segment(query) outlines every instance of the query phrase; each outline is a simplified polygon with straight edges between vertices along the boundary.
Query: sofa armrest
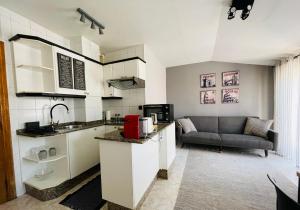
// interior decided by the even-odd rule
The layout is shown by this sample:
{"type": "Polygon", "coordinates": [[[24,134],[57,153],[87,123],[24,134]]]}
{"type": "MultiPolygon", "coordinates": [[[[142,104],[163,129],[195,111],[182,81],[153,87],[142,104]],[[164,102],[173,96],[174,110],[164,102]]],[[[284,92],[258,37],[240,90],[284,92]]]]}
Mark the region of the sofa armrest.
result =
{"type": "Polygon", "coordinates": [[[269,130],[268,133],[268,140],[272,142],[273,142],[274,148],[272,149],[276,151],[277,150],[278,142],[278,134],[277,132],[273,130],[269,130]]]}
{"type": "Polygon", "coordinates": [[[176,122],[176,138],[179,140],[181,140],[181,137],[183,133],[184,133],[183,128],[180,124],[176,122]]]}

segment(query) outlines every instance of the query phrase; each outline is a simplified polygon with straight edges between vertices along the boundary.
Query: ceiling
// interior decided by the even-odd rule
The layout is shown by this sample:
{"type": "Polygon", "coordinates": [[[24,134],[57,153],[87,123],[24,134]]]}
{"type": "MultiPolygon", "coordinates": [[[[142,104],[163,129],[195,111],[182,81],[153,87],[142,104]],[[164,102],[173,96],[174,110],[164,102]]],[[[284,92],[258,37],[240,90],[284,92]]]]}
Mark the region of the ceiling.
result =
{"type": "Polygon", "coordinates": [[[242,21],[238,13],[236,18],[231,21],[227,20],[227,13],[231,0],[225,0],[104,0],[54,0],[48,1],[42,0],[0,0],[0,5],[18,13],[44,26],[53,31],[66,37],[82,35],[100,44],[102,52],[108,52],[139,44],[147,44],[154,52],[163,64],[168,67],[207,61],[218,61],[267,65],[273,65],[276,59],[297,52],[300,48],[300,25],[298,21],[300,17],[299,9],[300,5],[300,0],[256,0],[248,20],[242,21]],[[75,11],[79,6],[106,26],[103,36],[98,35],[97,30],[92,31],[89,24],[84,24],[79,21],[80,15],[75,11]]]}

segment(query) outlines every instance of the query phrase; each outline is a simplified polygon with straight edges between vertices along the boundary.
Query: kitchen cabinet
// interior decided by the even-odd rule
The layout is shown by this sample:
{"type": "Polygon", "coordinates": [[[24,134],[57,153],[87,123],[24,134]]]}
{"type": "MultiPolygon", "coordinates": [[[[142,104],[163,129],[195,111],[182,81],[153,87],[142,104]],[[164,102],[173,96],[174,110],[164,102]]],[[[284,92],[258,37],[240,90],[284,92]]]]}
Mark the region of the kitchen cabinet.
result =
{"type": "Polygon", "coordinates": [[[85,94],[91,96],[103,96],[104,92],[103,81],[103,71],[102,66],[94,62],[87,60],[85,60],[86,68],[85,79],[86,77],[86,89],[85,94]]]}
{"type": "Polygon", "coordinates": [[[145,193],[151,184],[156,178],[157,173],[159,169],[159,142],[158,135],[155,135],[152,139],[142,144],[112,141],[100,140],[99,147],[100,147],[101,175],[102,197],[106,200],[130,209],[135,209],[145,193]]]}
{"type": "Polygon", "coordinates": [[[93,138],[99,135],[105,131],[104,125],[97,127],[78,131],[74,132],[68,133],[68,143],[69,159],[70,173],[71,179],[79,175],[99,163],[99,148],[98,141],[93,138]]]}
{"type": "Polygon", "coordinates": [[[85,95],[86,90],[86,86],[85,73],[86,72],[85,65],[85,58],[75,54],[57,47],[53,47],[54,72],[55,74],[55,92],[58,93],[68,94],[85,95]],[[83,64],[83,65],[80,70],[82,72],[80,72],[76,70],[75,72],[75,62],[79,62],[83,64]],[[78,81],[79,85],[76,84],[78,81]]]}
{"type": "Polygon", "coordinates": [[[103,68],[103,79],[104,93],[104,97],[120,97],[122,96],[121,92],[122,91],[113,87],[109,87],[107,80],[109,80],[113,78],[113,68],[112,64],[108,65],[105,65],[103,68]]]}
{"type": "Polygon", "coordinates": [[[168,170],[170,167],[176,155],[176,146],[175,127],[175,123],[172,123],[172,124],[168,126],[159,133],[160,143],[160,169],[163,169],[168,170]]]}
{"type": "Polygon", "coordinates": [[[145,64],[144,62],[138,59],[134,59],[132,60],[119,62],[111,64],[105,65],[105,72],[104,77],[106,80],[115,79],[119,79],[123,77],[137,77],[141,79],[145,80],[146,75],[146,71],[145,64]]]}
{"type": "Polygon", "coordinates": [[[131,76],[137,77],[144,80],[146,79],[146,72],[145,63],[138,59],[134,59],[136,60],[132,60],[124,62],[124,73],[126,77],[133,77],[131,76]]]}
{"type": "Polygon", "coordinates": [[[55,78],[54,74],[53,55],[52,51],[53,47],[52,46],[42,42],[27,40],[20,40],[20,41],[12,43],[14,58],[16,89],[16,93],[33,92],[48,92],[52,93],[55,92],[55,87],[54,82],[55,78]]]}

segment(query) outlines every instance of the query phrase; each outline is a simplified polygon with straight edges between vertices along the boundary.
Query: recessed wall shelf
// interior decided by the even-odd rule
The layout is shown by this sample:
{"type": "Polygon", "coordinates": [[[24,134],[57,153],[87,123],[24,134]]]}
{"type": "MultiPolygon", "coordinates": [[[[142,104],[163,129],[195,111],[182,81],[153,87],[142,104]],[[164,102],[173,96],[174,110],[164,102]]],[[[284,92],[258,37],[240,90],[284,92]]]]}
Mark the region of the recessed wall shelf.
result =
{"type": "Polygon", "coordinates": [[[19,93],[16,93],[16,96],[19,97],[54,97],[71,98],[84,98],[82,99],[86,98],[86,95],[81,95],[65,94],[53,93],[31,92],[23,92],[19,93]]]}
{"type": "Polygon", "coordinates": [[[46,159],[41,160],[34,158],[36,157],[29,156],[23,157],[23,159],[34,162],[39,164],[42,163],[47,163],[57,161],[63,158],[66,158],[66,155],[64,154],[60,154],[62,155],[58,155],[50,157],[46,159]]]}
{"type": "Polygon", "coordinates": [[[123,99],[123,97],[102,97],[102,100],[119,100],[123,99]]]}
{"type": "Polygon", "coordinates": [[[54,71],[54,69],[52,68],[47,67],[43,66],[31,65],[18,65],[17,68],[22,68],[34,70],[41,71],[46,71],[44,70],[49,71],[54,71]]]}

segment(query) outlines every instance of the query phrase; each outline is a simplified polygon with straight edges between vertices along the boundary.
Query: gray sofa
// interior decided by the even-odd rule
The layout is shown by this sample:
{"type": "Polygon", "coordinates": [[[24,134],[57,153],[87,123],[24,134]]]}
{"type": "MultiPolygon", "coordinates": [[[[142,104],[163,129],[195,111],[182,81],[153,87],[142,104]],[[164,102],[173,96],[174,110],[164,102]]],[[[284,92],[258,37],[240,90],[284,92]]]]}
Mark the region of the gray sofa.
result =
{"type": "Polygon", "coordinates": [[[246,116],[223,117],[213,116],[188,116],[194,124],[197,130],[188,133],[184,133],[182,127],[178,125],[177,131],[177,135],[183,146],[186,144],[198,144],[219,146],[221,152],[223,147],[233,147],[253,149],[264,149],[266,158],[268,155],[268,150],[275,150],[277,146],[278,138],[278,134],[272,130],[269,130],[268,135],[268,139],[261,138],[256,136],[248,135],[243,134],[244,130],[247,120],[246,116]]]}

